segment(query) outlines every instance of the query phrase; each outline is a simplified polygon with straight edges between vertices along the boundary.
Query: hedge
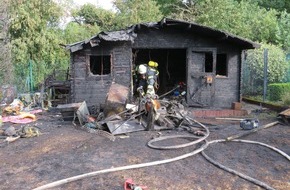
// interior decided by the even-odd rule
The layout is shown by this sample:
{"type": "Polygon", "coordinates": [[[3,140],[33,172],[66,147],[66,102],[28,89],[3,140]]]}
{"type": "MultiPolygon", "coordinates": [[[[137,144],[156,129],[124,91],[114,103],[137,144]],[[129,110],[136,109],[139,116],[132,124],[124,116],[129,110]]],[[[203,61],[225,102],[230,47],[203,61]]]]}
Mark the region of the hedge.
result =
{"type": "Polygon", "coordinates": [[[281,100],[284,94],[289,94],[290,97],[290,83],[272,83],[274,84],[269,84],[268,86],[268,90],[269,100],[272,101],[277,101],[281,100]]]}

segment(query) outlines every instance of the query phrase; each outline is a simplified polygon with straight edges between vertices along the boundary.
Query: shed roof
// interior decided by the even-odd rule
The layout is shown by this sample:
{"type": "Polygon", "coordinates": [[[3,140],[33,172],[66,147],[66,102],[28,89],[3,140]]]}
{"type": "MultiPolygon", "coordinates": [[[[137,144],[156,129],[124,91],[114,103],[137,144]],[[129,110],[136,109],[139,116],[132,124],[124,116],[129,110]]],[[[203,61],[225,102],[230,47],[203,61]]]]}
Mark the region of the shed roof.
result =
{"type": "Polygon", "coordinates": [[[83,49],[85,45],[89,44],[91,47],[98,46],[101,40],[108,41],[129,41],[133,42],[137,36],[138,30],[142,30],[142,28],[154,28],[158,29],[165,28],[172,28],[188,30],[188,31],[220,40],[227,42],[236,44],[242,48],[240,49],[250,49],[259,48],[260,44],[254,42],[223,31],[219,30],[206,26],[192,22],[183,21],[174,19],[167,18],[163,18],[160,22],[152,22],[136,24],[122,30],[106,32],[101,32],[94,36],[86,40],[67,45],[66,44],[66,49],[70,50],[71,52],[75,52],[83,49]]]}

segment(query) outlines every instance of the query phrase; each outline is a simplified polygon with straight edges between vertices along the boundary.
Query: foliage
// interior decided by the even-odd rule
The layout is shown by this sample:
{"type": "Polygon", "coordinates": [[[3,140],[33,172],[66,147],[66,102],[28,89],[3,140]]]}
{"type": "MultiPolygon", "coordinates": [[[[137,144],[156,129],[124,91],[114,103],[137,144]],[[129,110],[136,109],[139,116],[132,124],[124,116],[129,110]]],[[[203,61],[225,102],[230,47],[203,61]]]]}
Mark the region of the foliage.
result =
{"type": "Polygon", "coordinates": [[[115,13],[111,11],[100,8],[95,7],[93,4],[89,4],[89,3],[84,5],[79,9],[74,10],[72,15],[74,16],[76,22],[77,22],[80,24],[84,24],[94,26],[99,26],[102,31],[106,31],[111,30],[116,28],[115,15],[115,13]]]}
{"type": "Polygon", "coordinates": [[[281,100],[283,96],[287,96],[287,94],[289,98],[290,90],[290,83],[272,83],[274,84],[269,84],[268,88],[269,92],[269,100],[273,101],[277,101],[281,100]]]}
{"type": "Polygon", "coordinates": [[[286,56],[284,51],[280,48],[276,46],[267,44],[262,44],[261,49],[252,50],[248,50],[247,53],[246,61],[243,66],[243,94],[261,94],[263,89],[264,65],[264,49],[268,49],[268,74],[267,78],[269,83],[276,83],[286,81],[288,66],[289,68],[289,62],[287,62],[285,58],[286,56]]]}
{"type": "Polygon", "coordinates": [[[0,12],[0,85],[13,83],[13,68],[11,65],[11,60],[10,46],[8,36],[8,10],[9,1],[7,0],[1,0],[0,3],[1,3],[0,12]]]}
{"type": "Polygon", "coordinates": [[[141,0],[115,0],[114,2],[115,8],[116,6],[118,16],[116,18],[116,22],[118,23],[118,27],[120,28],[124,28],[133,24],[145,22],[160,21],[163,16],[162,15],[159,9],[159,5],[153,0],[145,0],[147,1],[141,0]]]}
{"type": "Polygon", "coordinates": [[[64,37],[65,41],[67,44],[71,44],[91,37],[95,35],[101,31],[97,25],[81,24],[75,22],[71,22],[67,24],[67,25],[63,32],[64,32],[64,37]]]}
{"type": "Polygon", "coordinates": [[[276,35],[277,44],[281,44],[283,48],[284,49],[288,52],[290,52],[290,14],[285,11],[283,11],[278,19],[278,29],[276,35]]]}
{"type": "Polygon", "coordinates": [[[176,13],[177,13],[182,9],[184,10],[191,6],[193,6],[199,2],[201,0],[155,0],[159,6],[159,9],[164,16],[166,17],[170,17],[176,13]]]}
{"type": "Polygon", "coordinates": [[[283,82],[285,79],[287,75],[288,66],[289,62],[286,61],[286,55],[284,51],[280,48],[276,46],[268,44],[262,44],[261,48],[254,50],[249,50],[247,56],[247,62],[251,67],[257,79],[263,79],[264,63],[264,58],[263,53],[264,49],[268,49],[268,82],[271,83],[283,82]]]}
{"type": "Polygon", "coordinates": [[[159,8],[162,13],[165,17],[168,16],[176,11],[177,6],[181,6],[183,5],[183,1],[181,0],[156,0],[156,1],[160,8],[159,8]]]}
{"type": "Polygon", "coordinates": [[[260,7],[256,4],[252,4],[246,1],[241,1],[240,3],[234,0],[202,0],[193,5],[187,8],[183,8],[177,13],[173,15],[174,17],[185,20],[194,21],[201,24],[229,32],[242,37],[250,39],[256,41],[260,41],[272,42],[275,38],[276,31],[277,27],[277,19],[276,14],[278,13],[274,10],[267,11],[266,9],[260,7]]]}
{"type": "Polygon", "coordinates": [[[290,92],[287,93],[287,92],[283,94],[282,95],[281,99],[282,101],[284,106],[290,106],[290,95],[289,94],[290,92]]]}
{"type": "Polygon", "coordinates": [[[159,12],[159,7],[155,1],[153,0],[144,1],[140,0],[115,0],[114,4],[117,10],[117,14],[109,10],[101,9],[103,8],[98,8],[91,4],[84,4],[81,8],[74,10],[73,15],[76,22],[83,26],[95,26],[95,25],[99,27],[99,31],[108,31],[113,30],[122,29],[130,25],[142,22],[148,22],[152,21],[157,20],[159,21],[162,17],[160,10],[159,12]]]}
{"type": "MultiPolygon", "coordinates": [[[[266,8],[267,10],[272,9],[276,9],[277,11],[281,11],[281,12],[285,10],[288,12],[290,12],[290,1],[288,0],[247,0],[251,3],[255,3],[256,5],[256,3],[260,6],[266,8]]],[[[244,1],[242,0],[237,0],[240,1],[244,1]]]]}
{"type": "Polygon", "coordinates": [[[50,74],[52,70],[61,67],[68,67],[65,65],[57,65],[56,63],[63,62],[59,60],[68,59],[65,50],[58,44],[63,44],[63,41],[61,37],[61,32],[58,26],[63,10],[52,0],[48,0],[44,1],[40,0],[32,0],[28,1],[18,0],[10,0],[11,4],[10,8],[11,10],[10,33],[12,46],[13,60],[17,77],[21,78],[18,85],[21,87],[25,86],[25,79],[28,74],[28,64],[29,60],[33,60],[33,71],[35,84],[41,83],[49,72],[50,74]]]}

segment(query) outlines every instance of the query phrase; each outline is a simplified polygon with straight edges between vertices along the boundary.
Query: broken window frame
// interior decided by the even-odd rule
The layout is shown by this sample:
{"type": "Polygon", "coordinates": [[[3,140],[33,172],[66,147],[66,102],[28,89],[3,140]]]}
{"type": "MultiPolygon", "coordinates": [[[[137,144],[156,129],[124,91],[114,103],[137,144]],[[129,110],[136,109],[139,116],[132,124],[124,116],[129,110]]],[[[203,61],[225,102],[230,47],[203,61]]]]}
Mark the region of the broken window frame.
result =
{"type": "Polygon", "coordinates": [[[98,77],[99,76],[111,76],[113,71],[112,70],[112,55],[110,54],[105,54],[101,55],[97,54],[89,54],[91,55],[87,55],[87,70],[89,75],[92,76],[98,77]],[[101,68],[95,68],[96,72],[92,72],[92,68],[91,63],[92,65],[92,58],[95,57],[95,63],[93,64],[100,64],[101,66],[101,68]],[[108,70],[110,70],[104,73],[104,69],[108,70]],[[98,60],[99,59],[101,60],[98,60]]]}
{"type": "Polygon", "coordinates": [[[226,53],[217,53],[216,64],[216,77],[219,78],[228,78],[228,54],[226,53]],[[222,63],[222,67],[225,68],[222,70],[225,70],[222,74],[217,72],[219,71],[219,67],[222,63]],[[220,59],[222,55],[224,57],[222,61],[220,59]]]}

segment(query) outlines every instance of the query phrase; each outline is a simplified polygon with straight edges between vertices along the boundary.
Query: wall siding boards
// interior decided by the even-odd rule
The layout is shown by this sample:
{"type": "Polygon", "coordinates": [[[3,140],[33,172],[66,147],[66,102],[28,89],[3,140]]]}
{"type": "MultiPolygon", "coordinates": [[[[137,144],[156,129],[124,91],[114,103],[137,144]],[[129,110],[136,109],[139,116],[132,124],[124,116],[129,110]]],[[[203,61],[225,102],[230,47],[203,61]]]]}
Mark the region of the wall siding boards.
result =
{"type": "MultiPolygon", "coordinates": [[[[206,48],[216,48],[217,54],[222,53],[227,54],[228,64],[228,76],[224,78],[216,78],[215,81],[213,103],[213,107],[231,107],[232,102],[240,101],[240,83],[241,51],[238,47],[234,47],[228,44],[224,44],[222,40],[218,40],[191,33],[185,30],[167,29],[153,29],[151,28],[138,31],[138,34],[133,43],[129,42],[101,42],[98,47],[88,48],[72,53],[71,67],[72,79],[72,102],[87,101],[87,105],[99,105],[104,103],[111,84],[114,82],[125,86],[131,89],[132,55],[132,49],[179,49],[177,48],[190,49],[199,47],[206,48]],[[112,65],[110,74],[105,76],[94,76],[90,74],[88,70],[89,58],[90,55],[111,55],[111,61],[112,65]]],[[[198,65],[191,64],[187,64],[188,75],[193,74],[198,65]]],[[[189,55],[187,55],[188,62],[190,62],[189,55]]]]}
{"type": "Polygon", "coordinates": [[[72,63],[73,73],[74,73],[72,79],[74,81],[72,84],[72,98],[73,102],[77,102],[86,101],[88,106],[99,105],[105,102],[110,86],[113,82],[117,82],[122,85],[129,87],[131,78],[131,48],[130,43],[126,42],[127,43],[102,43],[102,47],[96,47],[88,49],[74,53],[74,58],[72,63]],[[103,55],[111,55],[111,73],[107,75],[93,75],[89,70],[89,66],[90,56],[100,56],[103,55]]]}

